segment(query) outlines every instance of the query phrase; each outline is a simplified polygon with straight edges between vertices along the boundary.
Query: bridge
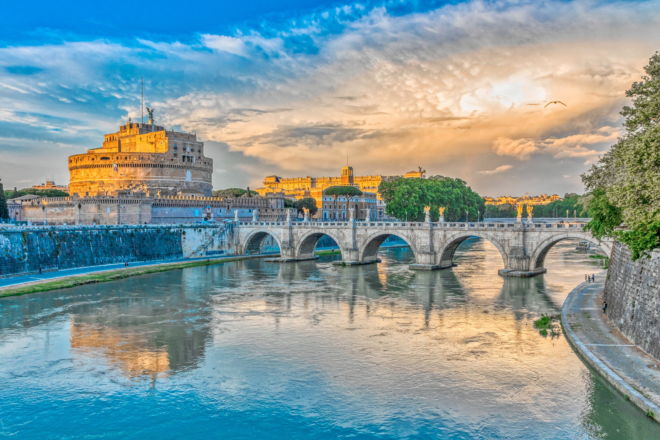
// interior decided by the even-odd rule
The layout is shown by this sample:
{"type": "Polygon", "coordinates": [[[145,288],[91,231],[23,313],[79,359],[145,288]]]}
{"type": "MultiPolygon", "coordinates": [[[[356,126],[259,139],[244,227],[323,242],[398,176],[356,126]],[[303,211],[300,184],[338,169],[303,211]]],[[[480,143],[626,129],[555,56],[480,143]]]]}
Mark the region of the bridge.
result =
{"type": "Polygon", "coordinates": [[[529,277],[546,272],[544,265],[545,256],[552,246],[561,240],[570,239],[586,240],[598,246],[606,255],[610,255],[613,242],[604,240],[600,241],[583,229],[584,224],[567,222],[555,223],[538,223],[528,222],[506,223],[462,222],[430,222],[366,221],[290,221],[270,222],[258,221],[255,216],[252,222],[236,221],[234,232],[234,244],[237,254],[258,253],[265,239],[270,236],[280,247],[280,257],[272,261],[291,262],[314,259],[316,244],[320,238],[327,235],[337,243],[343,259],[335,264],[356,265],[375,263],[379,261],[377,255],[380,246],[389,236],[396,236],[408,244],[414,256],[414,261],[409,268],[417,270],[432,270],[452,267],[454,255],[460,244],[469,237],[479,237],[488,241],[496,247],[502,256],[503,266],[498,273],[503,276],[529,277]]]}

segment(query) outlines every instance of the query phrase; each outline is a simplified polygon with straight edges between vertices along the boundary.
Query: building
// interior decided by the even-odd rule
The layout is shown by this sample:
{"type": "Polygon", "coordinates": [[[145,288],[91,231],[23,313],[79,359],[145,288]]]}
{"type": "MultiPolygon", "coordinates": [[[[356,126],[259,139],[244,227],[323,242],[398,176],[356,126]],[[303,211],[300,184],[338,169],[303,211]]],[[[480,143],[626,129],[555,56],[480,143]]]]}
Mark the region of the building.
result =
{"type": "Polygon", "coordinates": [[[124,196],[114,197],[55,197],[24,196],[8,201],[12,220],[34,224],[67,225],[85,224],[166,224],[195,223],[209,221],[233,220],[238,212],[239,220],[250,221],[256,210],[259,219],[266,221],[276,221],[285,219],[284,197],[250,197],[224,198],[196,196],[164,196],[153,198],[124,196]]]}
{"type": "Polygon", "coordinates": [[[379,220],[383,218],[384,214],[383,209],[379,210],[379,202],[376,193],[363,192],[362,195],[350,198],[350,200],[345,197],[340,196],[336,198],[335,197],[324,194],[322,199],[319,217],[325,221],[330,221],[334,220],[343,221],[350,219],[350,211],[353,210],[353,218],[356,220],[379,220]]]}
{"type": "Polygon", "coordinates": [[[46,182],[39,185],[35,185],[31,187],[32,189],[39,190],[56,190],[66,192],[68,192],[68,186],[66,185],[58,185],[52,180],[46,180],[46,182]]]}
{"type": "Polygon", "coordinates": [[[556,194],[551,195],[543,194],[537,196],[526,196],[518,197],[508,196],[490,197],[486,196],[484,199],[486,205],[510,205],[515,206],[520,204],[537,206],[540,205],[546,205],[562,198],[556,194]]]}
{"type": "Polygon", "coordinates": [[[161,224],[192,223],[233,219],[237,216],[242,221],[251,220],[255,214],[262,220],[273,221],[286,219],[283,195],[264,197],[212,197],[212,160],[204,156],[203,144],[192,134],[165,130],[162,126],[154,125],[151,110],[148,124],[129,122],[119,128],[118,132],[105,135],[103,146],[81,154],[70,156],[68,162],[70,174],[69,197],[45,197],[29,195],[7,201],[13,221],[35,224],[161,224]]]}
{"type": "Polygon", "coordinates": [[[129,121],[120,127],[117,132],[105,135],[103,145],[99,148],[90,149],[87,153],[69,156],[68,163],[70,175],[69,193],[74,196],[84,197],[115,196],[122,194],[144,194],[150,197],[184,195],[210,196],[212,191],[212,180],[213,161],[204,155],[204,143],[197,140],[195,134],[167,130],[161,126],[155,125],[150,112],[150,118],[147,124],[129,121]]]}
{"type": "MultiPolygon", "coordinates": [[[[328,203],[323,193],[328,188],[334,186],[355,186],[365,193],[375,194],[376,204],[374,215],[374,219],[380,219],[384,214],[384,204],[378,190],[382,181],[393,178],[424,178],[424,172],[421,168],[417,171],[411,171],[402,176],[384,176],[380,175],[364,176],[355,176],[352,166],[346,166],[341,169],[340,176],[334,177],[303,177],[283,178],[275,175],[267,176],[263,182],[263,187],[256,189],[257,193],[263,196],[270,195],[281,195],[285,197],[294,199],[311,198],[315,199],[318,210],[317,216],[323,217],[324,203],[328,203]]],[[[326,209],[327,212],[334,212],[335,207],[326,209]]],[[[369,204],[372,202],[363,202],[369,204]]]]}

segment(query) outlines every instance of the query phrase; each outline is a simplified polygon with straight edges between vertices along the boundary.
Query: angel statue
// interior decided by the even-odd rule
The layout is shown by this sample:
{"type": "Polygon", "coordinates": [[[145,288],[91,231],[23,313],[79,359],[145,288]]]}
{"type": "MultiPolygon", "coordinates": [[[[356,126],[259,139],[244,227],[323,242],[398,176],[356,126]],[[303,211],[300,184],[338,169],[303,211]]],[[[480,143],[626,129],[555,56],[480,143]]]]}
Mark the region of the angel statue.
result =
{"type": "Polygon", "coordinates": [[[431,207],[429,206],[425,206],[424,208],[425,218],[425,222],[429,222],[431,221],[430,214],[431,207]]]}
{"type": "Polygon", "coordinates": [[[517,206],[516,204],[517,216],[517,221],[520,222],[522,218],[523,206],[522,204],[518,204],[517,206]]]}
{"type": "Polygon", "coordinates": [[[148,122],[149,124],[153,124],[154,122],[154,110],[155,110],[152,106],[151,108],[147,106],[146,109],[146,110],[148,114],[148,122]]]}
{"type": "Polygon", "coordinates": [[[444,213],[446,208],[444,207],[439,207],[438,209],[439,217],[439,221],[443,222],[444,220],[444,213]]]}
{"type": "Polygon", "coordinates": [[[531,224],[533,216],[532,217],[534,205],[526,205],[527,220],[528,220],[531,224]]]}

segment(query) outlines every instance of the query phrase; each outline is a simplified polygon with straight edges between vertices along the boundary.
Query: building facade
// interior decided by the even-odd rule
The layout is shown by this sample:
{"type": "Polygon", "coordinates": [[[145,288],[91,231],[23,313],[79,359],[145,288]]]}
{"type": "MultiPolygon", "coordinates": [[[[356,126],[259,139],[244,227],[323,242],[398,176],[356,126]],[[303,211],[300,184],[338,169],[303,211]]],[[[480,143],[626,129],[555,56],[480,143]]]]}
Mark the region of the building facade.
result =
{"type": "Polygon", "coordinates": [[[153,198],[123,196],[115,197],[56,197],[46,198],[35,196],[24,198],[11,200],[12,210],[10,214],[13,220],[38,225],[55,225],[100,224],[104,225],[125,224],[172,224],[230,220],[234,219],[237,214],[241,221],[250,221],[256,213],[259,219],[266,221],[282,221],[286,216],[283,197],[253,197],[223,198],[196,196],[164,196],[153,198]]]}
{"type": "Polygon", "coordinates": [[[43,183],[38,185],[34,185],[30,188],[41,191],[48,190],[57,190],[59,191],[68,192],[68,186],[66,185],[58,185],[52,180],[47,180],[43,183]]]}
{"type": "Polygon", "coordinates": [[[384,215],[384,206],[379,208],[379,201],[375,193],[362,192],[362,195],[349,198],[341,196],[335,197],[324,194],[322,199],[320,211],[320,218],[325,221],[333,221],[331,220],[344,221],[349,220],[352,211],[354,220],[381,220],[384,215]]]}
{"type": "MultiPolygon", "coordinates": [[[[354,186],[363,192],[375,195],[374,219],[381,218],[384,214],[384,204],[379,192],[379,187],[382,181],[391,178],[424,178],[424,170],[408,172],[402,176],[385,176],[381,175],[363,176],[355,176],[352,166],[346,166],[341,169],[340,176],[334,177],[303,177],[283,178],[275,175],[267,176],[263,182],[263,187],[256,189],[257,193],[263,196],[270,195],[281,195],[287,198],[295,199],[310,198],[315,199],[318,210],[317,217],[324,217],[324,205],[328,203],[334,203],[334,200],[325,200],[324,191],[328,188],[334,186],[354,186]]],[[[334,212],[336,207],[332,206],[325,209],[328,213],[334,212]]],[[[371,207],[371,200],[363,202],[371,207]]],[[[371,197],[365,194],[365,200],[371,197]]]]}
{"type": "Polygon", "coordinates": [[[204,155],[204,143],[197,140],[195,134],[167,130],[163,127],[154,124],[151,118],[148,123],[129,122],[121,126],[117,132],[105,135],[103,145],[99,148],[90,149],[87,153],[69,156],[68,163],[70,175],[69,193],[73,196],[86,197],[109,196],[117,196],[121,194],[143,194],[150,197],[184,195],[210,196],[212,191],[212,179],[213,161],[204,155]]]}

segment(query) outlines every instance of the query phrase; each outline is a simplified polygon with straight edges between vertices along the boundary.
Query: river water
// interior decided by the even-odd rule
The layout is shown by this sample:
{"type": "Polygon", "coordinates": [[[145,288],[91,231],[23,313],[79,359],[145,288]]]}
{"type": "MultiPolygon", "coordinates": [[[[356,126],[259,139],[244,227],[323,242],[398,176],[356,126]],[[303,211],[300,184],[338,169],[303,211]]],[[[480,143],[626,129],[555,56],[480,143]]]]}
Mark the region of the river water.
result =
{"type": "Polygon", "coordinates": [[[545,337],[533,328],[533,321],[543,313],[558,314],[565,295],[588,274],[598,270],[598,262],[574,250],[576,243],[558,244],[546,258],[547,275],[530,279],[501,279],[495,271],[503,265],[496,249],[486,241],[467,241],[457,253],[458,268],[432,272],[412,272],[406,267],[411,255],[407,248],[382,251],[382,264],[358,267],[335,267],[328,260],[283,265],[254,260],[166,272],[102,284],[0,300],[0,438],[153,439],[198,438],[247,439],[595,439],[660,439],[659,428],[582,364],[562,335],[545,337]]]}

